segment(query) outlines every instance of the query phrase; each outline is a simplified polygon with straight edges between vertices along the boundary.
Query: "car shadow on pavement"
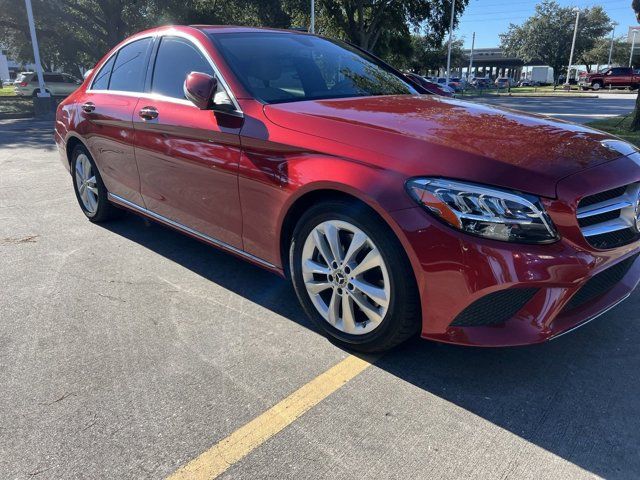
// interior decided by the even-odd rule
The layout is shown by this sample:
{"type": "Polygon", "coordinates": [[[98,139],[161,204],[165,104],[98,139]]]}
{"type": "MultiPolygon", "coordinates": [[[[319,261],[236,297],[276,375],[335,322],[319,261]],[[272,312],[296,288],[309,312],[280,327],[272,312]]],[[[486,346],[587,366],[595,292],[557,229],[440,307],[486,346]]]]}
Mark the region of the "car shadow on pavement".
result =
{"type": "MultiPolygon", "coordinates": [[[[476,415],[594,474],[609,478],[633,478],[640,472],[640,348],[640,323],[637,318],[640,307],[640,295],[636,294],[623,304],[594,322],[571,334],[541,345],[516,348],[488,349],[458,347],[415,339],[379,358],[374,365],[393,375],[476,415]]],[[[127,213],[120,221],[103,224],[104,228],[123,236],[177,263],[211,281],[307,328],[317,331],[302,311],[288,282],[270,273],[167,228],[127,213]]]]}
{"type": "Polygon", "coordinates": [[[16,120],[0,120],[0,149],[23,148],[27,147],[42,148],[48,150],[55,150],[56,146],[54,142],[54,122],[51,120],[18,119],[16,120]]]}

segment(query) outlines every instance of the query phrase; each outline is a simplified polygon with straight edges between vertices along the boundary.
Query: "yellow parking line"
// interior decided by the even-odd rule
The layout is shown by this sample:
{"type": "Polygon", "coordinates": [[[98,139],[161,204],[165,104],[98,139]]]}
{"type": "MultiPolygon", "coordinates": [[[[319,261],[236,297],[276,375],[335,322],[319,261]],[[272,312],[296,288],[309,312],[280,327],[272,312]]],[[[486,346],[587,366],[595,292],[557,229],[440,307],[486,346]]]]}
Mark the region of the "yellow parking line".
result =
{"type": "Polygon", "coordinates": [[[349,356],[296,391],[248,423],[238,429],[169,476],[167,480],[181,480],[210,479],[215,478],[273,436],[282,430],[350,380],[354,378],[370,366],[370,362],[354,356],[349,356]]]}

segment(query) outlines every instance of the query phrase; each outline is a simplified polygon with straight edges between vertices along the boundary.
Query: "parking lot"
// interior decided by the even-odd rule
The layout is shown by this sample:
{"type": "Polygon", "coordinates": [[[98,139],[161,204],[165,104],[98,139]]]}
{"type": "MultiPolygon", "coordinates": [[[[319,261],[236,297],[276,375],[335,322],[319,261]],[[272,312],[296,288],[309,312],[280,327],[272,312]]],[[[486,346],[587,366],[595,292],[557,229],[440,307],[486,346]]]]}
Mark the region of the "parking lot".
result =
{"type": "Polygon", "coordinates": [[[619,93],[598,93],[597,98],[593,95],[582,98],[576,96],[563,98],[550,96],[544,97],[519,97],[497,96],[475,97],[473,101],[520,110],[527,112],[546,115],[558,119],[578,123],[586,123],[594,120],[603,119],[629,114],[633,111],[637,95],[633,93],[629,94],[619,93]]]}
{"type": "MultiPolygon", "coordinates": [[[[504,349],[472,349],[415,340],[384,356],[356,358],[325,340],[304,316],[287,281],[166,228],[131,215],[101,226],[89,223],[78,208],[69,176],[58,160],[50,123],[21,120],[0,123],[0,477],[9,479],[114,478],[165,478],[195,458],[222,478],[528,478],[634,478],[640,470],[640,350],[640,292],[593,323],[552,342],[533,347],[504,349]]],[[[589,112],[619,115],[633,108],[633,100],[616,99],[573,105],[574,100],[499,99],[495,103],[579,121],[593,120],[589,112]]]]}

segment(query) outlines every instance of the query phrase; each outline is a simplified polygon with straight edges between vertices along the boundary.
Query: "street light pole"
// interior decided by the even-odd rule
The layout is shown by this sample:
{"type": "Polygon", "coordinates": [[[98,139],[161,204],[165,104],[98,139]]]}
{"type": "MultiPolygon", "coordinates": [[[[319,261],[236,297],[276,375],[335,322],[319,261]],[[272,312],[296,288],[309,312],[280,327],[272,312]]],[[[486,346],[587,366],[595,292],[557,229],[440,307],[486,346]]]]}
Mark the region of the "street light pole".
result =
{"type": "Polygon", "coordinates": [[[451,0],[451,14],[449,34],[448,50],[447,57],[446,85],[450,84],[449,83],[450,77],[451,55],[452,46],[453,32],[454,21],[455,7],[455,0],[451,0]]]}
{"type": "Polygon", "coordinates": [[[30,33],[34,55],[34,60],[39,86],[39,93],[36,95],[41,98],[51,96],[45,91],[45,87],[38,45],[32,8],[31,0],[25,0],[30,33]]]}
{"type": "Polygon", "coordinates": [[[467,82],[469,79],[472,71],[473,65],[473,56],[474,52],[475,40],[476,33],[474,32],[473,31],[472,39],[472,43],[470,55],[470,61],[468,70],[467,75],[467,82]]]}
{"type": "Polygon", "coordinates": [[[612,56],[614,41],[616,23],[613,23],[613,27],[612,30],[610,48],[608,62],[608,68],[611,68],[612,56]]]}
{"type": "Polygon", "coordinates": [[[310,31],[311,33],[315,33],[315,0],[311,0],[311,10],[310,19],[311,17],[310,26],[310,31]]]}
{"type": "Polygon", "coordinates": [[[629,61],[629,67],[633,66],[632,65],[633,55],[635,47],[636,38],[637,30],[634,30],[633,33],[632,43],[629,61]]]}
{"type": "Polygon", "coordinates": [[[570,56],[565,85],[568,86],[570,85],[569,81],[572,64],[576,41],[579,21],[580,10],[576,8],[576,19],[573,38],[570,56]]]}

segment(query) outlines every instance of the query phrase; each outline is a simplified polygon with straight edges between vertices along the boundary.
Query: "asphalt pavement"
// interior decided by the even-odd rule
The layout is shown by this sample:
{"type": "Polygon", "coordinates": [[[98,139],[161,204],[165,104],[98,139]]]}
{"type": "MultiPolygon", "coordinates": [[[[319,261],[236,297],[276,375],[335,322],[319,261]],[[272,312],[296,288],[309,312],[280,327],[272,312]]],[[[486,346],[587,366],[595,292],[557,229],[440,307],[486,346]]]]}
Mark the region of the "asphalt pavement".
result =
{"type": "Polygon", "coordinates": [[[501,106],[526,112],[546,115],[558,119],[578,123],[585,123],[596,120],[630,114],[634,109],[637,94],[611,93],[598,93],[597,96],[591,95],[584,98],[576,97],[547,96],[543,97],[519,97],[497,96],[475,97],[471,101],[497,106],[501,106]]]}
{"type": "MultiPolygon", "coordinates": [[[[164,478],[224,439],[350,356],[322,337],[304,316],[287,281],[208,246],[130,214],[104,226],[88,223],[77,205],[70,178],[57,157],[50,124],[30,121],[0,122],[0,479],[119,479],[164,478]]],[[[506,349],[464,348],[417,340],[372,361],[372,365],[276,431],[247,448],[241,458],[229,459],[221,479],[308,478],[337,479],[366,478],[498,478],[502,479],[637,478],[640,471],[640,314],[640,293],[635,293],[623,304],[576,332],[540,346],[506,349]]]]}

